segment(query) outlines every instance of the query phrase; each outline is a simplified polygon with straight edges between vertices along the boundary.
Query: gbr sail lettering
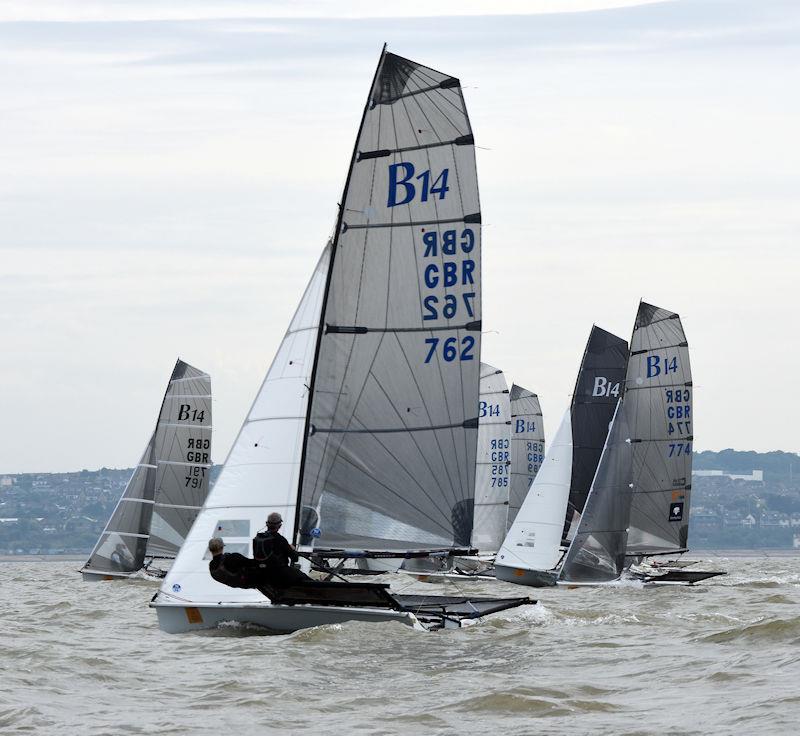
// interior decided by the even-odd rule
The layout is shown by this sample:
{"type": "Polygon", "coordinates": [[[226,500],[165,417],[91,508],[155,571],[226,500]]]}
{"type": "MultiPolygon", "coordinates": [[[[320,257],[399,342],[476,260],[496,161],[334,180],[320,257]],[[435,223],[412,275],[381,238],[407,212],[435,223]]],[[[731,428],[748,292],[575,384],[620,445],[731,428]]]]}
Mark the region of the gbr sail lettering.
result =
{"type": "MultiPolygon", "coordinates": [[[[467,321],[474,319],[474,306],[476,295],[474,290],[476,265],[472,256],[476,243],[475,231],[470,227],[449,229],[441,232],[434,230],[423,232],[423,277],[422,306],[423,322],[441,319],[467,321]]],[[[460,339],[454,336],[445,338],[433,337],[425,339],[427,349],[424,362],[429,363],[437,356],[446,362],[474,360],[475,338],[469,334],[460,339]]]]}
{"type": "MultiPolygon", "coordinates": [[[[507,487],[509,484],[509,476],[510,454],[509,450],[510,442],[509,438],[497,438],[491,440],[490,444],[491,472],[491,487],[507,487]]],[[[498,415],[499,413],[499,404],[498,406],[498,415]]]]}

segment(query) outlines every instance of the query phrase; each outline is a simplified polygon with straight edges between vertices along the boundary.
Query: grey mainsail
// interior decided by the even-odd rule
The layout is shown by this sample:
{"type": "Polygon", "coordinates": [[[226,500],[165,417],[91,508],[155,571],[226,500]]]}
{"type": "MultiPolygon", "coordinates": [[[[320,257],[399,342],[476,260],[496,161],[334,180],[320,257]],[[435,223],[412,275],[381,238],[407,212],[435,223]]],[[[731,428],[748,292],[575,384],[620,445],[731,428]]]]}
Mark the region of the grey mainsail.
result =
{"type": "Polygon", "coordinates": [[[82,571],[86,574],[126,575],[141,569],[148,557],[174,557],[207,495],[210,463],[211,428],[210,381],[209,376],[179,359],[175,365],[162,402],[156,428],[115,509],[82,571]]]}
{"type": "Polygon", "coordinates": [[[147,548],[147,556],[172,558],[176,555],[208,493],[211,464],[212,416],[210,376],[180,360],[176,364],[161,410],[155,434],[155,457],[157,466],[155,482],[154,506],[147,548]]]}
{"type": "Polygon", "coordinates": [[[545,439],[541,406],[537,395],[515,384],[513,384],[510,393],[511,423],[511,476],[506,531],[511,527],[544,459],[545,451],[545,439]]]}
{"type": "Polygon", "coordinates": [[[477,446],[474,515],[471,545],[483,553],[493,553],[498,550],[506,533],[506,520],[510,489],[511,454],[510,445],[510,404],[507,383],[502,371],[485,363],[480,363],[479,421],[477,446]]]}
{"type": "Polygon", "coordinates": [[[128,574],[143,568],[152,514],[156,467],[154,448],[155,432],[154,432],[124,491],[91,554],[84,568],[88,572],[128,574]]]}
{"type": "Polygon", "coordinates": [[[685,550],[687,543],[690,501],[692,454],[692,380],[688,346],[679,315],[643,302],[639,308],[631,342],[631,357],[628,365],[625,402],[628,406],[631,421],[633,462],[632,473],[633,491],[628,539],[628,555],[661,554],[685,550]]]}
{"type": "Polygon", "coordinates": [[[583,510],[608,432],[610,423],[619,399],[623,398],[628,357],[628,345],[626,341],[594,325],[589,336],[578,374],[570,408],[573,439],[571,484],[567,514],[567,527],[576,511],[579,515],[583,510]]]}
{"type": "Polygon", "coordinates": [[[384,51],[361,123],[334,236],[310,391],[307,431],[303,451],[296,529],[304,536],[315,521],[316,549],[339,547],[386,550],[415,549],[468,544],[472,528],[480,350],[480,210],[472,133],[458,79],[384,51]],[[357,509],[343,525],[334,519],[339,508],[357,509]]]}
{"type": "Polygon", "coordinates": [[[619,400],[591,489],[587,499],[577,532],[569,548],[561,568],[560,579],[572,582],[604,582],[617,579],[623,571],[626,560],[626,545],[628,521],[630,515],[632,455],[630,439],[630,429],[624,401],[619,400]]]}

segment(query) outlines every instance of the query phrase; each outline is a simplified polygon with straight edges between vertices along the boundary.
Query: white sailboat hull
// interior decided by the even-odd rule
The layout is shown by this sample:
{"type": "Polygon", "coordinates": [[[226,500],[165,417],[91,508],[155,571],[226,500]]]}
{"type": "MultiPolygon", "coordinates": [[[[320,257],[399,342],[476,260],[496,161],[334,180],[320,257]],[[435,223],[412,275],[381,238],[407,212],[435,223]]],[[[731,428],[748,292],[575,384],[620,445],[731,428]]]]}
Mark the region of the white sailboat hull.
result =
{"type": "Polygon", "coordinates": [[[159,603],[150,605],[156,609],[160,628],[167,633],[183,633],[217,628],[222,624],[229,623],[262,627],[269,633],[283,634],[323,625],[339,624],[351,621],[363,621],[373,623],[396,622],[420,629],[424,629],[411,612],[366,608],[302,605],[273,605],[269,603],[247,605],[239,603],[186,606],[187,605],[159,603]]]}

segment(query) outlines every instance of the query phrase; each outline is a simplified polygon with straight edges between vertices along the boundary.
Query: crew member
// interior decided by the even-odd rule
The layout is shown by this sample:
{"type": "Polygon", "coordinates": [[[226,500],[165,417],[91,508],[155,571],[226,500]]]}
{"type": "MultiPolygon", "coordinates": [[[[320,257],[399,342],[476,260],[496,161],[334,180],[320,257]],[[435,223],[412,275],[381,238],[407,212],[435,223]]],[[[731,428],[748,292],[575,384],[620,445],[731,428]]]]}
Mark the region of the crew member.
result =
{"type": "Polygon", "coordinates": [[[300,570],[290,565],[298,561],[299,555],[292,545],[279,532],[283,522],[280,513],[273,512],[267,517],[266,530],[258,532],[253,540],[253,556],[261,574],[261,579],[271,585],[283,587],[302,583],[311,579],[300,570]]]}
{"type": "Polygon", "coordinates": [[[209,542],[208,548],[212,555],[209,565],[209,570],[213,579],[225,585],[232,587],[247,588],[254,587],[253,583],[256,570],[254,561],[238,553],[224,553],[224,541],[220,538],[212,538],[209,542]]]}

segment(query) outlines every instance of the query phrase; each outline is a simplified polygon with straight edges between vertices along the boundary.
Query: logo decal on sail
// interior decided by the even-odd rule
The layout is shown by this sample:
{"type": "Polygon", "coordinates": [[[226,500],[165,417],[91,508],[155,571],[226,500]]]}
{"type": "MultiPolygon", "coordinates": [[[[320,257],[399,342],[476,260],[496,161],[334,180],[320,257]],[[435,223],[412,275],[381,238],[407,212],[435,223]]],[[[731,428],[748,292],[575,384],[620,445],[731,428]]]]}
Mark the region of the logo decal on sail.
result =
{"type": "Polygon", "coordinates": [[[680,502],[671,504],[669,514],[669,522],[677,521],[681,521],[683,514],[684,502],[680,502]]]}

